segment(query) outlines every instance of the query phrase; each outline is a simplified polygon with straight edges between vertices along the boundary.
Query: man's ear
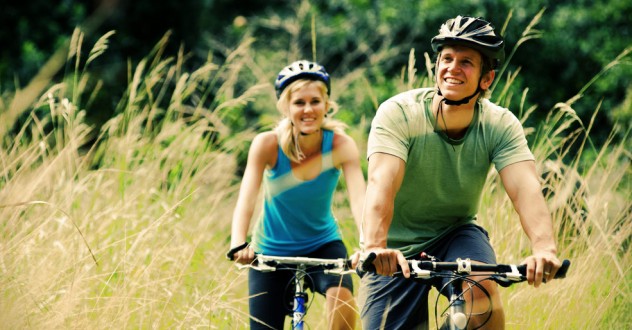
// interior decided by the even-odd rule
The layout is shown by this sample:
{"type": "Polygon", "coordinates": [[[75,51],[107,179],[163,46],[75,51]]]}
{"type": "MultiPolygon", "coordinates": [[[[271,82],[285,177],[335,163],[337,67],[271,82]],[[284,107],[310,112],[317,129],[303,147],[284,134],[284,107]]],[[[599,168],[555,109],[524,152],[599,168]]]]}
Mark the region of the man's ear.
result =
{"type": "Polygon", "coordinates": [[[495,72],[494,70],[490,70],[484,75],[483,79],[481,79],[480,85],[479,87],[483,90],[488,90],[493,82],[493,81],[495,77],[495,72]]]}

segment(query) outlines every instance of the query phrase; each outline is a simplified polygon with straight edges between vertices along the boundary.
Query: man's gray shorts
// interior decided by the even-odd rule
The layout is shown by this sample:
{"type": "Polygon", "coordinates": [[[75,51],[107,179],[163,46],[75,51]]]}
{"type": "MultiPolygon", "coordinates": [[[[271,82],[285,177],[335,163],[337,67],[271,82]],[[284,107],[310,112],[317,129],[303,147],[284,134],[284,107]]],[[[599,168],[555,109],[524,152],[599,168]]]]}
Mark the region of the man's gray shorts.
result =
{"type": "MultiPolygon", "coordinates": [[[[428,294],[431,286],[441,287],[444,283],[422,283],[405,279],[367,273],[361,278],[358,301],[361,307],[361,318],[364,329],[428,329],[428,294]]],[[[450,233],[438,244],[424,252],[437,258],[441,261],[454,261],[458,258],[468,258],[472,260],[487,263],[496,263],[495,254],[490,244],[487,232],[481,227],[474,225],[464,225],[450,233]]]]}

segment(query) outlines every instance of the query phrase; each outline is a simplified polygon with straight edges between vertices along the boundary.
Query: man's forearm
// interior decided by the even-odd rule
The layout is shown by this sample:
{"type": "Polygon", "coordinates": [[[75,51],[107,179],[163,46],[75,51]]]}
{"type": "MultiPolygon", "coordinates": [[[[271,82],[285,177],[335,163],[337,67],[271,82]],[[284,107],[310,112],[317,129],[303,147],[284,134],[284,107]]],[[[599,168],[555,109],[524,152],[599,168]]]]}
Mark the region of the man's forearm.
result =
{"type": "Polygon", "coordinates": [[[538,192],[533,192],[531,197],[517,202],[516,207],[519,211],[520,218],[523,229],[529,238],[531,243],[533,252],[548,252],[556,254],[557,250],[551,218],[548,208],[544,199],[538,192]]]}
{"type": "Polygon", "coordinates": [[[364,244],[365,248],[386,248],[387,244],[387,237],[392,217],[393,209],[392,203],[388,204],[383,196],[381,199],[373,194],[367,194],[367,197],[365,209],[363,217],[363,222],[364,244]]]}

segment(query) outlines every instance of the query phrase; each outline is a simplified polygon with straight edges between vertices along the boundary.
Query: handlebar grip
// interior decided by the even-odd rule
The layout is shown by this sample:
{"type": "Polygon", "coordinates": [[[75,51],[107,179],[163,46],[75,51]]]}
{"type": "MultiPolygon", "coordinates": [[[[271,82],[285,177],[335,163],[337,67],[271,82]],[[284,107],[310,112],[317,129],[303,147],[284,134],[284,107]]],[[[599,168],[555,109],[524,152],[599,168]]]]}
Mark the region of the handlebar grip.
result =
{"type": "Polygon", "coordinates": [[[376,271],[375,264],[374,266],[373,262],[376,258],[377,257],[375,253],[371,252],[367,256],[364,260],[360,260],[359,265],[357,268],[359,272],[364,272],[362,273],[368,272],[375,273],[376,271]]]}
{"type": "MultiPolygon", "coordinates": [[[[565,278],[571,263],[569,259],[564,259],[561,266],[556,273],[555,277],[553,278],[558,279],[565,278]]],[[[522,264],[517,267],[521,275],[526,276],[527,265],[526,264],[522,264]]]]}
{"type": "Polygon", "coordinates": [[[226,255],[226,258],[231,261],[234,261],[234,254],[239,251],[245,248],[249,245],[249,242],[244,242],[244,243],[229,250],[226,255]]]}
{"type": "Polygon", "coordinates": [[[554,278],[558,279],[561,278],[565,278],[566,276],[566,274],[569,268],[571,263],[570,260],[566,259],[564,259],[561,266],[558,270],[554,278]]]}

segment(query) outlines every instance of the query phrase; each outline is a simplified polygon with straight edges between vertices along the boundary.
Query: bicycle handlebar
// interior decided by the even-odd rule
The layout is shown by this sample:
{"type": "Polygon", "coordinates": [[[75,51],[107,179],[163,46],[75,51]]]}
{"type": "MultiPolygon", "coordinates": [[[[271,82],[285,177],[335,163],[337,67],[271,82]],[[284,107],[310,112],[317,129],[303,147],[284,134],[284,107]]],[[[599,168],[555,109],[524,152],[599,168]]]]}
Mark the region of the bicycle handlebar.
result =
{"type": "Polygon", "coordinates": [[[250,264],[237,264],[237,268],[250,268],[265,272],[276,271],[278,267],[287,266],[291,266],[314,267],[318,266],[323,267],[325,273],[342,275],[356,272],[352,267],[351,259],[340,258],[334,259],[327,259],[303,257],[275,256],[260,254],[255,254],[255,260],[250,264]]]}
{"type": "MultiPolygon", "coordinates": [[[[407,259],[411,273],[411,278],[416,279],[430,279],[439,276],[443,276],[446,271],[465,276],[472,275],[472,272],[490,272],[491,277],[500,285],[504,287],[510,286],[511,284],[526,281],[526,272],[527,268],[526,264],[519,265],[511,264],[485,264],[473,263],[468,259],[459,259],[455,262],[442,262],[422,260],[407,259]]],[[[358,267],[360,272],[370,272],[375,273],[376,269],[372,262],[376,257],[376,253],[370,253],[365,260],[361,261],[358,267]]],[[[570,260],[564,259],[554,278],[557,279],[564,278],[570,266],[570,260]]],[[[403,277],[401,269],[392,275],[394,277],[403,277]]]]}

